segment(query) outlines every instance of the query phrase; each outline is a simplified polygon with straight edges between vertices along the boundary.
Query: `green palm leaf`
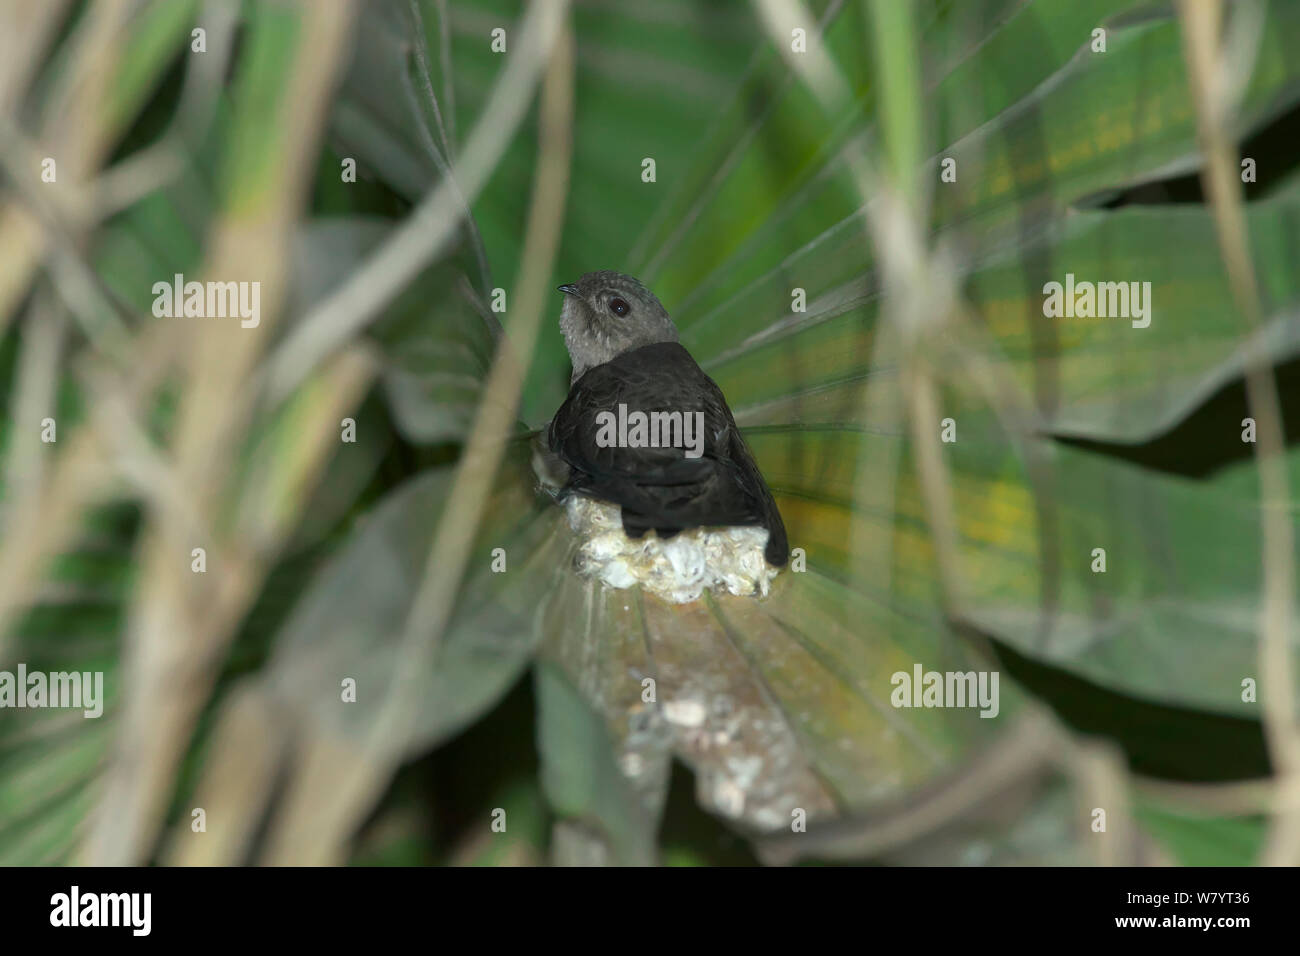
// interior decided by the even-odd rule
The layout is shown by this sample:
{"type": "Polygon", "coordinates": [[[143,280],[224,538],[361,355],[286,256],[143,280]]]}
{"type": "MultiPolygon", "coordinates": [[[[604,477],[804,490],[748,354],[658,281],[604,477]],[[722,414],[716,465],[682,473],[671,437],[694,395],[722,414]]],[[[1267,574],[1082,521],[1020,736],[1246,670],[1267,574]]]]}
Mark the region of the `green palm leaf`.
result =
{"type": "MultiPolygon", "coordinates": [[[[900,120],[888,71],[871,60],[883,21],[868,4],[820,0],[803,11],[811,52],[790,54],[748,4],[576,4],[575,123],[565,228],[552,279],[613,267],[646,279],[675,317],[686,345],[725,392],[782,510],[797,557],[764,600],[710,594],[686,606],[596,584],[574,571],[575,536],[533,475],[530,441],[566,395],[569,367],[557,329],[546,322],[523,389],[520,423],[491,486],[445,629],[412,618],[456,475],[497,353],[512,332],[539,150],[531,111],[443,248],[432,248],[392,291],[365,290],[365,313],[285,398],[274,364],[363,264],[381,264],[453,170],[525,36],[522,4],[391,0],[366,4],[338,59],[314,135],[279,121],[286,98],[303,87],[310,5],[244,5],[231,92],[218,76],[204,123],[175,127],[184,156],[171,175],[48,256],[55,290],[84,248],[94,306],[77,305],[70,354],[129,379],[131,347],[152,341],[151,283],[203,268],[229,229],[281,204],[293,172],[315,171],[278,256],[293,280],[249,361],[218,482],[203,501],[213,536],[248,561],[229,579],[250,589],[226,636],[184,659],[200,695],[142,827],[173,827],[160,858],[186,862],[340,862],[358,832],[357,860],[428,859],[405,828],[420,813],[398,772],[481,721],[531,670],[540,775],[495,788],[459,860],[499,861],[517,851],[485,850],[491,811],[527,821],[510,838],[524,860],[539,852],[538,793],[550,804],[552,857],[561,862],[656,863],[676,762],[688,768],[701,808],[750,839],[762,858],[986,863],[1124,861],[1246,862],[1264,843],[1258,819],[1193,819],[1167,791],[1143,792],[1105,838],[1090,841],[1080,789],[1125,776],[1048,716],[1052,691],[1011,676],[1012,655],[1141,705],[1182,708],[1208,720],[1259,716],[1242,682],[1268,682],[1257,665],[1261,532],[1253,470],[1238,462],[1196,479],[1119,452],[1181,428],[1247,369],[1248,339],[1209,205],[1127,203],[1135,188],[1196,173],[1203,159],[1175,12],[1126,0],[914,3],[919,91],[900,120]],[[912,431],[899,289],[872,227],[889,195],[862,195],[862,160],[906,161],[925,245],[968,309],[920,351],[939,382],[937,418],[912,431]],[[1048,317],[1043,286],[1070,273],[1081,280],[1150,282],[1151,321],[1048,317]],[[924,671],[999,671],[997,710],[897,706],[895,675],[924,671]],[[922,442],[950,418],[957,436],[939,446],[956,519],[952,542],[937,534],[922,442]],[[798,75],[802,55],[837,72],[845,95],[833,108],[798,75]],[[379,804],[403,838],[394,844],[364,825],[379,804]],[[348,413],[359,439],[333,446],[334,419],[348,413]],[[215,820],[211,835],[190,828],[194,805],[215,820]],[[373,389],[330,395],[374,370],[373,389]],[[962,586],[955,606],[943,568],[962,586]],[[506,29],[504,55],[488,39],[506,29]]],[[[131,693],[147,686],[128,634],[160,583],[130,564],[155,544],[166,510],[137,487],[105,481],[101,497],[126,501],[65,543],[0,647],[30,667],[102,669],[112,693],[102,721],[73,723],[57,712],[0,716],[0,860],[21,863],[74,859],[123,746],[146,740],[131,693]]],[[[156,3],[125,23],[126,48],[92,145],[119,163],[200,100],[168,98],[162,76],[183,64],[196,5],[156,3]]],[[[1279,365],[1300,352],[1300,283],[1294,270],[1300,178],[1273,170],[1244,213],[1263,309],[1254,344],[1279,365]]],[[[1231,124],[1244,140],[1300,104],[1300,8],[1277,0],[1259,5],[1258,42],[1231,124]]],[[[167,460],[185,460],[189,359],[175,362],[141,401],[142,429],[167,460]]],[[[65,36],[28,92],[27,113],[49,109],[78,53],[65,36]]],[[[60,435],[92,419],[95,378],[63,372],[60,435]]],[[[44,252],[0,276],[0,322],[20,303],[44,252]]],[[[1237,420],[1204,439],[1220,464],[1245,457],[1237,420]]],[[[4,343],[0,383],[11,394],[23,357],[4,343]]],[[[4,459],[22,432],[5,420],[4,459]]]]}

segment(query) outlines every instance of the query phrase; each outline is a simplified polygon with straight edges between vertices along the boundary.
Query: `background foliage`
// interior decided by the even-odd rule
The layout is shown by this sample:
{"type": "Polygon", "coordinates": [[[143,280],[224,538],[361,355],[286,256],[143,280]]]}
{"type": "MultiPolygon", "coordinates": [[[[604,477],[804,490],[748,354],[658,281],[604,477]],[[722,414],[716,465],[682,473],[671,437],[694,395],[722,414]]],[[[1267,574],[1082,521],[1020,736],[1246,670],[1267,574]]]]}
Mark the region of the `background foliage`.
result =
{"type": "Polygon", "coordinates": [[[1278,430],[1272,465],[1293,476],[1300,210],[1296,141],[1300,7],[1284,1],[1235,3],[1223,23],[1219,85],[1199,95],[1190,37],[1204,2],[980,0],[523,4],[498,0],[11,2],[0,4],[0,393],[4,394],[0,668],[104,670],[109,704],[99,721],[62,711],[0,712],[0,862],[420,864],[874,862],[898,863],[1295,862],[1300,834],[1283,785],[1300,763],[1292,665],[1261,642],[1261,611],[1280,612],[1283,651],[1296,644],[1294,616],[1263,598],[1269,568],[1294,593],[1294,509],[1261,490],[1241,419],[1278,430]],[[725,391],[809,565],[762,602],[716,597],[680,608],[579,580],[561,513],[534,490],[527,440],[562,401],[569,376],[551,287],[600,267],[636,273],[659,293],[694,355],[725,391]],[[262,282],[262,324],[154,318],[152,285],[175,275],[262,282]],[[891,673],[993,667],[1002,673],[1000,715],[890,707],[891,673]],[[1070,271],[1080,279],[1152,282],[1154,321],[1044,319],[1041,288],[1070,271]],[[1240,196],[1206,194],[1216,134],[1258,164],[1240,196]],[[1240,213],[1250,275],[1232,267],[1232,211],[1240,213]],[[1281,408],[1260,405],[1260,370],[1275,374],[1281,408]],[[483,416],[495,405],[516,425],[506,438],[483,416]],[[808,810],[809,833],[788,834],[792,806],[808,810]],[[959,441],[938,446],[937,421],[952,417],[959,441]],[[807,30],[808,53],[791,53],[790,25],[807,30]],[[641,701],[641,677],[658,681],[660,704],[641,701]],[[340,703],[341,678],[357,680],[358,703],[340,703]],[[1285,565],[1263,554],[1283,527],[1285,565]],[[356,443],[338,441],[342,418],[356,419],[356,443]],[[956,159],[957,182],[939,183],[942,159],[956,159]],[[1259,681],[1260,702],[1242,701],[1242,679],[1259,681]],[[43,157],[57,159],[57,182],[40,181],[43,157]],[[45,417],[57,419],[57,443],[39,441],[45,417]],[[191,573],[191,548],[202,546],[209,570],[191,573]],[[1107,833],[1089,829],[1095,807],[1107,809],[1107,833]],[[1107,549],[1107,573],[1091,571],[1094,547],[1107,549]]]}

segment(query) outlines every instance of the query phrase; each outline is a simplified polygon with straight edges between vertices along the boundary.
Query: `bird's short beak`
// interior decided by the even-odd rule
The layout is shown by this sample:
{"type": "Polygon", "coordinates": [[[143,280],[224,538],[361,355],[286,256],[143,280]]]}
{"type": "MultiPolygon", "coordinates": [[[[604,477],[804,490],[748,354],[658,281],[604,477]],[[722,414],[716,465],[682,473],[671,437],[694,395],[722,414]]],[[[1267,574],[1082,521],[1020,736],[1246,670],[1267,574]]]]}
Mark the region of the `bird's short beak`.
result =
{"type": "Polygon", "coordinates": [[[568,295],[576,296],[580,295],[578,288],[574,285],[570,284],[559,285],[558,290],[568,295]]]}

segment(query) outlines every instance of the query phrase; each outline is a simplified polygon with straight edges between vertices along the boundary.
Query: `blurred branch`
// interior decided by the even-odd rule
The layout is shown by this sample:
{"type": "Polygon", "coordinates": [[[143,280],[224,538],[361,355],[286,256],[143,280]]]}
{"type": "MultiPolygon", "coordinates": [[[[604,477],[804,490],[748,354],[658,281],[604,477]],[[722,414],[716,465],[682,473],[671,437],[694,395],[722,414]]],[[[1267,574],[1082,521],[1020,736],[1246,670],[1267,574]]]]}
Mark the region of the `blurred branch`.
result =
{"type": "Polygon", "coordinates": [[[127,157],[101,174],[98,179],[86,186],[88,197],[85,205],[96,219],[105,219],[176,180],[186,169],[216,115],[224,87],[224,79],[233,56],[235,32],[239,21],[239,4],[234,0],[206,0],[200,18],[207,35],[207,54],[189,57],[179,101],[166,130],[155,143],[127,157]]]}
{"type": "Polygon", "coordinates": [[[807,832],[759,837],[755,842],[756,850],[765,863],[786,865],[805,858],[864,860],[901,847],[965,815],[984,802],[1041,772],[1050,762],[1050,755],[1061,745],[1061,737],[1052,720],[1040,715],[1015,722],[1009,731],[966,763],[960,770],[920,792],[912,792],[898,806],[808,827],[807,832]]]}
{"type": "MultiPolygon", "coordinates": [[[[305,489],[319,472],[338,433],[310,421],[272,473],[255,470],[242,486],[234,466],[251,421],[256,391],[250,384],[259,352],[273,332],[285,293],[290,237],[310,185],[335,77],[344,62],[355,4],[341,1],[265,8],[250,32],[241,66],[246,84],[263,79],[262,69],[271,57],[292,57],[279,87],[254,93],[272,114],[246,110],[241,119],[257,128],[236,129],[226,161],[244,168],[258,162],[264,174],[234,179],[222,219],[216,223],[207,275],[259,282],[261,321],[254,331],[216,323],[179,326],[185,343],[178,353],[187,363],[170,452],[174,472],[194,507],[200,526],[222,530],[228,501],[235,493],[262,509],[283,498],[272,486],[305,489]]],[[[226,648],[286,533],[286,518],[276,511],[271,525],[250,536],[247,524],[238,522],[223,540],[195,542],[175,510],[151,510],[140,542],[140,582],[131,610],[117,748],[83,853],[87,863],[117,865],[141,862],[151,849],[174,785],[174,773],[217,675],[226,648]],[[197,542],[223,556],[220,569],[209,577],[191,573],[187,558],[197,542]]],[[[324,374],[331,402],[317,403],[314,415],[334,418],[363,395],[371,370],[355,353],[344,353],[324,374]]]]}
{"type": "MultiPolygon", "coordinates": [[[[889,0],[871,5],[886,127],[884,146],[890,178],[883,178],[868,153],[865,135],[852,140],[844,155],[860,194],[869,232],[881,264],[891,325],[901,333],[901,383],[907,403],[918,477],[935,546],[935,555],[945,612],[954,620],[962,616],[956,528],[950,481],[939,444],[936,391],[930,366],[920,355],[921,344],[951,310],[955,298],[950,271],[942,261],[932,262],[924,247],[919,180],[913,170],[920,166],[919,77],[912,64],[917,57],[910,1],[889,0]]],[[[792,28],[812,25],[816,20],[798,0],[755,0],[776,49],[816,96],[827,116],[834,118],[854,109],[850,88],[818,36],[809,36],[807,54],[793,54],[788,43],[792,28]]],[[[861,501],[878,482],[880,466],[860,467],[856,497],[861,501]]],[[[882,336],[872,360],[879,360],[887,339],[882,336]]],[[[876,394],[869,388],[864,391],[864,401],[876,394]]]]}
{"type": "Polygon", "coordinates": [[[29,0],[0,0],[0,115],[13,113],[25,95],[50,40],[54,37],[66,14],[69,0],[45,0],[36,4],[29,0]]]}
{"type": "Polygon", "coordinates": [[[493,90],[483,113],[450,177],[446,177],[423,199],[401,227],[330,295],[295,326],[271,357],[266,380],[271,402],[279,401],[328,354],[368,325],[404,286],[441,253],[459,225],[467,204],[472,203],[487,181],[527,111],[538,76],[547,61],[568,7],[568,0],[531,4],[516,32],[523,38],[493,90]]]}
{"type": "MultiPolygon", "coordinates": [[[[1233,92],[1244,88],[1240,76],[1250,74],[1252,63],[1229,60],[1220,41],[1225,7],[1217,0],[1179,0],[1178,9],[1183,30],[1184,52],[1196,115],[1198,139],[1204,159],[1201,177],[1208,198],[1237,309],[1248,324],[1246,339],[1245,381],[1248,404],[1257,426],[1255,452],[1259,475],[1263,586],[1259,659],[1263,723],[1274,771],[1283,779],[1282,791],[1290,790],[1300,778],[1300,728],[1296,725],[1295,680],[1289,645],[1295,624],[1295,535],[1289,504],[1289,488],[1281,407],[1272,368],[1252,332],[1260,327],[1262,308],[1250,252],[1238,168],[1238,153],[1229,125],[1234,109],[1233,92]]],[[[1278,807],[1262,862],[1271,865],[1296,865],[1300,860],[1300,807],[1278,807]]]]}
{"type": "MultiPolygon", "coordinates": [[[[46,43],[62,20],[63,3],[21,4],[41,15],[4,10],[4,22],[17,26],[25,22],[31,34],[13,33],[23,50],[2,65],[4,109],[0,109],[0,161],[21,195],[0,201],[0,333],[4,329],[47,250],[52,251],[53,285],[94,345],[120,358],[129,356],[132,368],[131,403],[145,396],[165,373],[175,340],[169,327],[145,338],[144,343],[130,343],[115,306],[84,259],[82,243],[95,218],[87,208],[85,184],[109,149],[122,113],[107,109],[109,92],[118,73],[132,16],[143,16],[138,4],[119,0],[101,0],[87,8],[65,46],[67,67],[46,104],[39,143],[30,143],[17,125],[15,110],[46,43]],[[58,161],[57,183],[38,182],[36,170],[43,154],[58,161]]],[[[25,508],[11,511],[0,551],[0,660],[7,660],[10,625],[39,581],[48,561],[77,534],[85,509],[102,496],[113,480],[106,447],[88,424],[65,437],[37,497],[28,496],[25,508]]],[[[150,3],[146,11],[186,12],[150,3]]],[[[136,106],[148,91],[137,91],[136,106]]]]}
{"type": "Polygon", "coordinates": [[[1130,808],[1123,760],[1115,748],[1094,743],[1079,744],[1047,709],[1035,705],[986,748],[972,755],[957,771],[876,812],[854,815],[809,827],[807,832],[756,837],[755,848],[765,863],[785,865],[807,858],[863,861],[903,850],[959,821],[974,819],[985,808],[1004,800],[1020,788],[1036,791],[1054,770],[1074,782],[1078,810],[1067,826],[1077,850],[1093,854],[1102,865],[1133,865],[1150,849],[1139,840],[1130,808]],[[1091,809],[1101,806],[1107,809],[1106,831],[1093,833],[1083,821],[1091,821],[1091,809]]]}
{"type": "Polygon", "coordinates": [[[951,264],[926,253],[924,198],[920,186],[922,97],[917,64],[919,60],[911,0],[872,0],[869,5],[884,135],[882,144],[889,178],[875,182],[880,204],[866,207],[874,245],[883,272],[886,299],[881,309],[902,334],[901,386],[906,400],[916,471],[930,527],[944,610],[951,621],[965,617],[959,562],[958,531],[949,473],[939,440],[939,396],[931,363],[922,355],[925,342],[947,318],[956,299],[951,264]]]}
{"type": "Polygon", "coordinates": [[[278,812],[265,860],[270,863],[340,862],[348,839],[400,761],[406,757],[418,710],[428,703],[420,696],[427,683],[411,675],[426,675],[436,668],[440,641],[451,618],[472,545],[507,442],[512,435],[516,409],[534,349],[560,239],[567,194],[572,145],[574,52],[571,31],[558,28],[542,90],[539,123],[539,156],[509,336],[501,339],[459,467],[443,508],[394,659],[390,688],[360,753],[348,742],[314,735],[307,740],[307,756],[278,812]]]}
{"type": "Polygon", "coordinates": [[[41,292],[33,301],[21,330],[21,342],[13,391],[10,439],[5,459],[2,486],[5,490],[4,512],[0,514],[0,529],[9,530],[16,529],[21,515],[34,509],[47,475],[51,446],[38,439],[42,418],[56,416],[63,350],[67,336],[64,314],[52,304],[50,292],[41,292]]]}
{"type": "Polygon", "coordinates": [[[1166,780],[1137,778],[1136,787],[1138,793],[1183,812],[1215,817],[1228,817],[1258,815],[1293,811],[1300,806],[1300,788],[1295,785],[1295,778],[1268,778],[1216,783],[1188,783],[1166,780]]]}
{"type": "MultiPolygon", "coordinates": [[[[129,0],[99,0],[86,11],[68,44],[73,52],[68,61],[70,66],[51,96],[40,139],[42,149],[57,160],[61,185],[74,185],[85,182],[102,161],[110,145],[112,131],[105,105],[110,82],[119,63],[134,4],[129,0]]],[[[0,333],[6,327],[45,251],[44,233],[29,211],[17,202],[10,200],[0,203],[0,333]]],[[[39,32],[48,29],[47,22],[35,21],[39,32]]]]}
{"type": "Polygon", "coordinates": [[[195,835],[190,817],[183,815],[160,856],[163,865],[228,866],[244,863],[277,776],[291,756],[289,745],[291,730],[288,715],[277,709],[261,688],[249,680],[233,690],[225,701],[193,800],[194,806],[206,810],[206,831],[195,835]],[[221,812],[229,807],[239,807],[240,813],[221,812]]]}
{"type": "Polygon", "coordinates": [[[831,116],[839,115],[853,104],[851,91],[837,67],[825,51],[818,31],[808,29],[819,21],[799,0],[754,0],[756,7],[777,51],[790,68],[818,98],[827,114],[831,116]],[[807,30],[807,54],[795,54],[789,45],[794,28],[807,30]]]}
{"type": "MultiPolygon", "coordinates": [[[[114,480],[110,450],[92,422],[78,424],[70,437],[58,442],[65,449],[55,457],[39,490],[39,496],[21,511],[9,512],[10,523],[0,541],[0,662],[8,661],[11,642],[11,625],[39,584],[48,562],[73,540],[79,531],[84,511],[104,495],[114,480]]],[[[163,326],[136,347],[133,375],[122,384],[124,409],[136,409],[166,375],[177,344],[174,326],[163,326]]]]}
{"type": "MultiPolygon", "coordinates": [[[[844,155],[859,189],[869,231],[883,273],[886,301],[882,308],[900,339],[900,385],[905,397],[916,471],[933,543],[940,597],[949,622],[965,618],[965,601],[959,563],[959,534],[949,471],[939,441],[939,394],[933,361],[939,331],[949,322],[977,330],[956,286],[957,264],[945,250],[927,251],[925,241],[925,191],[919,177],[922,155],[920,58],[910,0],[867,0],[873,28],[871,33],[884,131],[885,175],[880,174],[866,150],[866,133],[853,140],[844,155]]],[[[1052,750],[1038,756],[1056,761],[1075,779],[1076,793],[1108,809],[1110,836],[1098,845],[1100,863],[1128,863],[1125,849],[1137,836],[1129,805],[1125,766],[1114,752],[1077,744],[1065,730],[1054,730],[1052,750]]],[[[809,37],[808,53],[800,57],[789,51],[790,29],[815,22],[797,0],[756,0],[777,50],[814,93],[829,117],[854,108],[846,81],[818,38],[809,37]]],[[[1035,419],[1031,407],[983,356],[961,356],[1004,426],[1013,426],[1012,441],[1035,419]]],[[[935,828],[966,810],[961,802],[937,801],[932,815],[887,821],[878,832],[872,826],[858,835],[875,849],[915,836],[923,824],[935,828]]],[[[1019,719],[1018,732],[1034,734],[1047,719],[1035,709],[1019,719]]],[[[1044,463],[1036,453],[1028,458],[1032,482],[1042,491],[1044,463]]],[[[873,470],[861,467],[855,499],[863,499],[872,489],[865,485],[873,470]]],[[[877,395],[870,387],[864,391],[864,402],[877,395]]],[[[878,342],[873,361],[884,346],[878,342]]]]}
{"type": "Polygon", "coordinates": [[[177,472],[138,419],[130,392],[119,379],[89,362],[81,377],[91,402],[89,427],[106,440],[104,450],[115,471],[131,482],[146,505],[158,513],[166,514],[194,540],[212,541],[212,531],[190,498],[177,472]]]}
{"type": "Polygon", "coordinates": [[[86,260],[82,249],[83,237],[94,224],[87,192],[70,189],[65,191],[45,189],[36,172],[40,165],[40,154],[36,146],[7,118],[0,114],[0,166],[17,189],[19,197],[12,208],[15,214],[26,213],[26,221],[43,239],[51,259],[49,268],[54,280],[53,288],[80,324],[84,335],[96,348],[113,353],[120,358],[128,354],[128,331],[116,305],[102,287],[102,280],[86,260]]]}

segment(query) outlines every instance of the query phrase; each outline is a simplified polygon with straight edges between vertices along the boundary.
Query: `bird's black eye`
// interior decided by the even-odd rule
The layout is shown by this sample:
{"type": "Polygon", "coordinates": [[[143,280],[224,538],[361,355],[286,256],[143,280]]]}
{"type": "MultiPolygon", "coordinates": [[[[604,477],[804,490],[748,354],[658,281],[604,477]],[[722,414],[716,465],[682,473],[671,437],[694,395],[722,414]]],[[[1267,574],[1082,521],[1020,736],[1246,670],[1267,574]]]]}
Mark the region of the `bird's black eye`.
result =
{"type": "Polygon", "coordinates": [[[615,297],[610,300],[609,307],[614,314],[621,317],[627,315],[630,310],[630,306],[627,301],[619,297],[615,297]]]}

